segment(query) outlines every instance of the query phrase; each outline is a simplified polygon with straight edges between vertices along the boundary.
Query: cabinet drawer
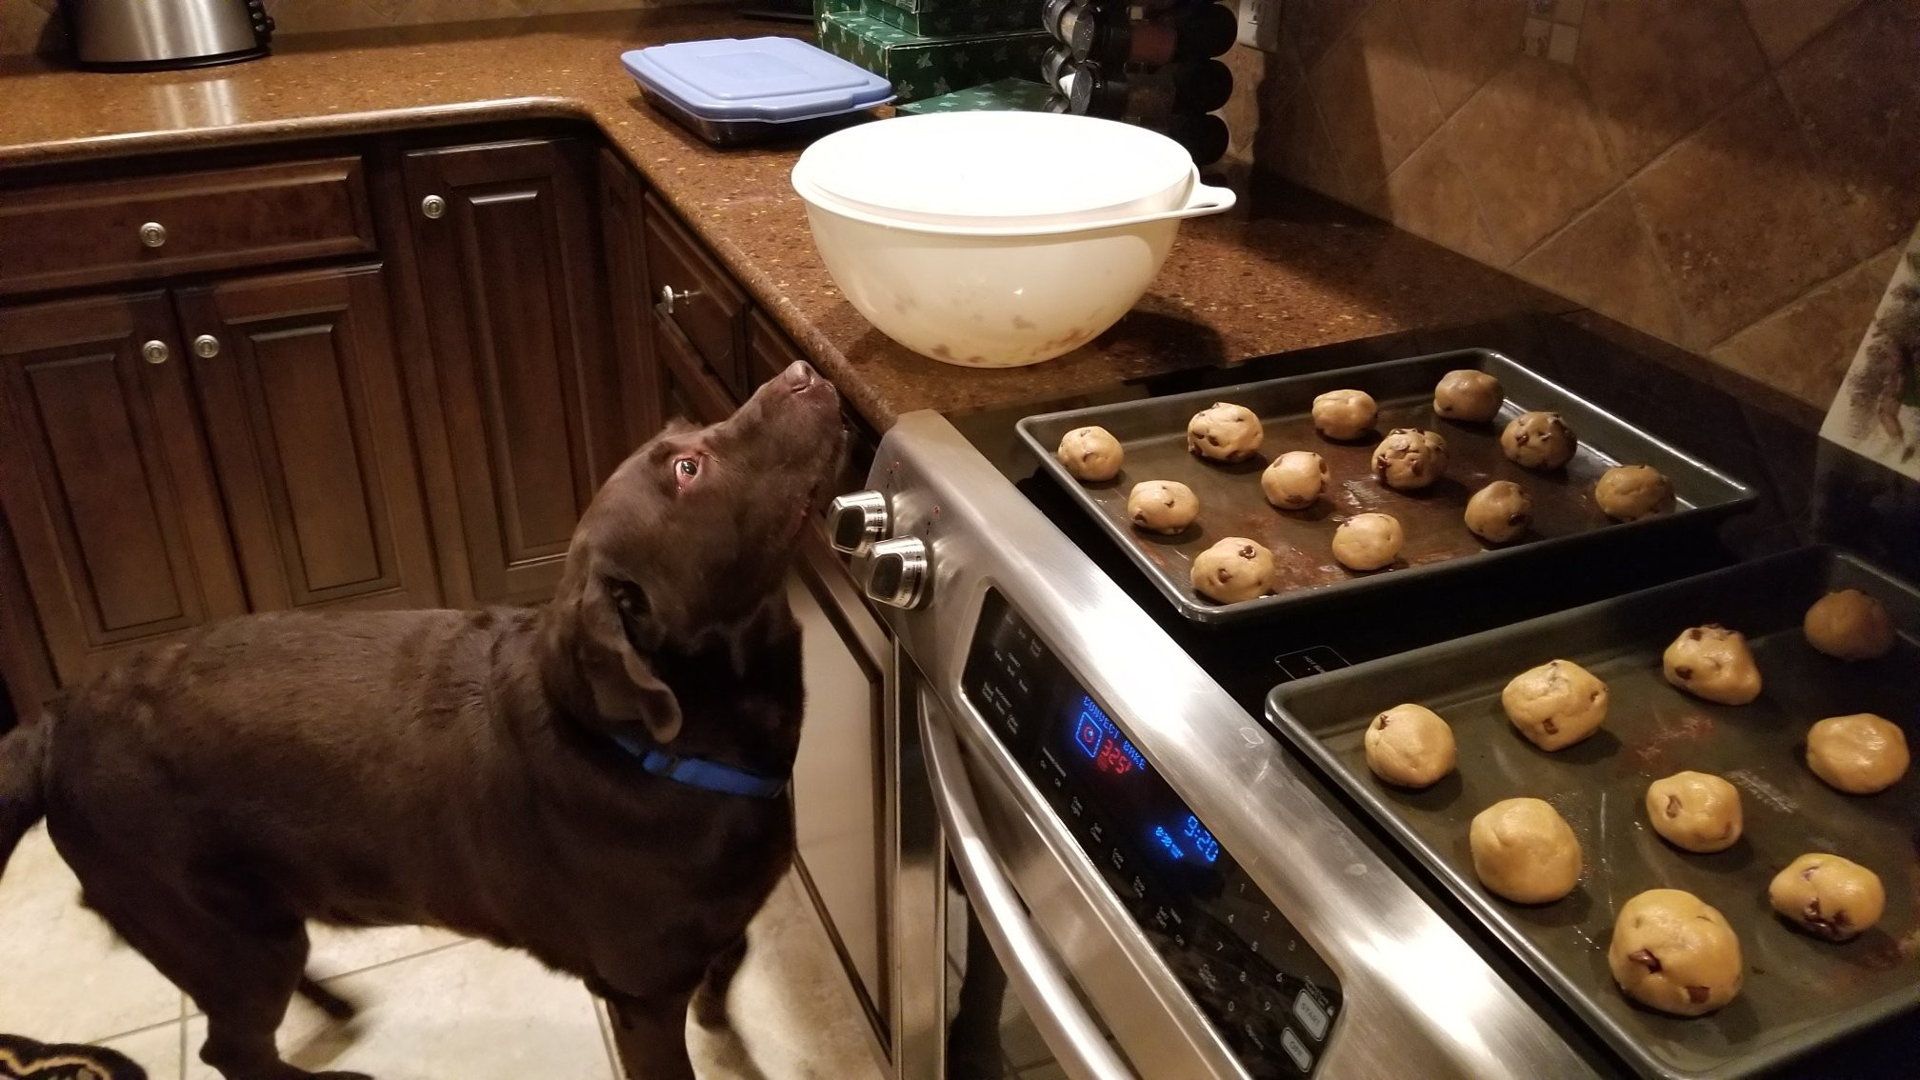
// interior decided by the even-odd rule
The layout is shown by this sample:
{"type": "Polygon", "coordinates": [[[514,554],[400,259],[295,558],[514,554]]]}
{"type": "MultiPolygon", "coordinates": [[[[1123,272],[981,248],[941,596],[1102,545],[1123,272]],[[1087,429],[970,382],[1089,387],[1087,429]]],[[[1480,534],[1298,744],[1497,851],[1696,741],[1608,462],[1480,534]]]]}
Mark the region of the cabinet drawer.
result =
{"type": "Polygon", "coordinates": [[[0,294],[125,281],[310,258],[374,252],[376,245],[361,158],[349,156],[200,172],[45,186],[0,193],[0,294]]]}
{"type": "Polygon", "coordinates": [[[661,361],[660,378],[666,419],[681,418],[702,425],[716,423],[727,418],[735,409],[735,402],[727,389],[702,364],[685,335],[661,313],[656,312],[653,328],[655,351],[661,361]]]}
{"type": "Polygon", "coordinates": [[[745,296],[720,266],[703,250],[699,243],[653,195],[647,195],[645,219],[648,273],[656,315],[676,327],[708,366],[735,396],[743,397],[750,384],[744,353],[745,296]],[[664,299],[669,288],[675,297],[670,305],[664,299]]]}

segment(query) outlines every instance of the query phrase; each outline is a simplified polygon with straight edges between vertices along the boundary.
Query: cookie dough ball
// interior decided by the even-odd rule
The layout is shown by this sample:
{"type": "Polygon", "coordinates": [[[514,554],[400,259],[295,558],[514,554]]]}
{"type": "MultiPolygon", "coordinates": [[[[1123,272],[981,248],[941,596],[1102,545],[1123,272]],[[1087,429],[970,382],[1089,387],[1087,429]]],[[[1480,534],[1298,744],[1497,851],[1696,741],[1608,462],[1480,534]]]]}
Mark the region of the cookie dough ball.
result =
{"type": "Polygon", "coordinates": [[[1363,734],[1364,756],[1371,771],[1382,780],[1398,786],[1418,789],[1430,786],[1454,770],[1457,757],[1456,744],[1450,727],[1443,718],[1419,704],[1401,704],[1377,715],[1363,734]]]}
{"type": "Polygon", "coordinates": [[[1500,382],[1492,376],[1477,370],[1464,369],[1448,372],[1436,386],[1434,397],[1434,409],[1437,415],[1447,419],[1466,422],[1487,422],[1495,418],[1504,400],[1504,391],[1500,382]]]}
{"type": "Polygon", "coordinates": [[[1320,394],[1314,399],[1311,411],[1315,427],[1322,435],[1332,439],[1347,440],[1359,438],[1372,430],[1378,413],[1377,403],[1369,394],[1359,390],[1343,389],[1320,394]]]}
{"type": "Polygon", "coordinates": [[[1419,490],[1432,485],[1445,471],[1448,462],[1447,443],[1438,433],[1412,428],[1399,428],[1390,432],[1374,451],[1371,459],[1373,472],[1387,487],[1402,491],[1419,490]]]}
{"type": "Polygon", "coordinates": [[[1277,508],[1289,510],[1304,509],[1318,500],[1328,483],[1329,471],[1320,454],[1306,451],[1292,451],[1281,455],[1266,468],[1261,477],[1261,485],[1267,501],[1277,508]]]}
{"type": "Polygon", "coordinates": [[[1356,515],[1339,525],[1331,542],[1333,556],[1344,566],[1355,571],[1374,571],[1390,565],[1397,557],[1404,542],[1403,530],[1397,519],[1388,514],[1371,512],[1356,515]]]}
{"type": "Polygon", "coordinates": [[[1646,795],[1646,807],[1649,820],[1655,831],[1670,843],[1685,850],[1700,853],[1718,852],[1733,846],[1740,838],[1744,826],[1739,790],[1719,776],[1693,771],[1684,771],[1650,783],[1646,795]]]}
{"type": "Polygon", "coordinates": [[[1813,772],[1832,787],[1846,793],[1859,795],[1874,794],[1892,786],[1903,777],[1909,767],[1910,757],[1902,729],[1881,716],[1863,713],[1822,719],[1809,729],[1807,740],[1807,762],[1813,772]]]}
{"type": "Polygon", "coordinates": [[[1772,879],[1767,895],[1775,911],[1804,930],[1831,941],[1847,941],[1875,925],[1885,909],[1885,891],[1879,877],[1869,869],[1840,856],[1823,853],[1810,853],[1799,856],[1772,879]]]}
{"type": "Polygon", "coordinates": [[[1634,521],[1654,513],[1667,503],[1672,495],[1671,483],[1657,469],[1642,465],[1628,465],[1609,468],[1596,483],[1594,490],[1595,502],[1608,517],[1623,522],[1634,521]]]}
{"type": "Polygon", "coordinates": [[[1615,981],[1629,997],[1654,1009],[1680,1016],[1699,1016],[1717,1010],[1733,1000],[1741,988],[1744,970],[1739,940],[1721,912],[1686,891],[1672,889],[1655,889],[1640,893],[1620,908],[1608,951],[1608,964],[1615,981]]]}
{"type": "Polygon", "coordinates": [[[1193,523],[1200,509],[1197,498],[1187,485],[1175,481],[1155,480],[1136,484],[1131,490],[1127,505],[1128,518],[1136,527],[1146,531],[1169,535],[1181,532],[1193,523]]]}
{"type": "Polygon", "coordinates": [[[1896,640],[1895,628],[1887,611],[1877,600],[1858,590],[1846,589],[1828,593],[1810,607],[1804,618],[1803,629],[1808,642],[1816,649],[1830,656],[1849,661],[1879,658],[1891,652],[1896,640]]]}
{"type": "Polygon", "coordinates": [[[1464,516],[1468,529],[1481,539],[1496,544],[1511,542],[1521,536],[1530,528],[1533,515],[1532,501],[1525,489],[1512,481],[1494,481],[1476,492],[1468,501],[1464,516]]]}
{"type": "Polygon", "coordinates": [[[1556,413],[1533,411],[1520,414],[1505,427],[1500,439],[1503,451],[1510,460],[1524,467],[1546,471],[1562,468],[1574,455],[1578,442],[1574,434],[1556,413]]]}
{"type": "Polygon", "coordinates": [[[1532,743],[1545,751],[1557,751],[1586,739],[1601,727],[1606,718],[1610,699],[1606,684],[1575,662],[1557,658],[1519,674],[1502,690],[1501,703],[1510,721],[1532,743]]]}
{"type": "Polygon", "coordinates": [[[1683,631],[1663,654],[1663,670],[1667,683],[1706,700],[1731,705],[1744,705],[1755,699],[1761,691],[1762,678],[1743,634],[1712,624],[1683,631]]]}
{"type": "Polygon", "coordinates": [[[1473,817],[1468,833],[1475,874],[1488,889],[1509,900],[1525,904],[1547,904],[1565,897],[1578,883],[1582,865],[1581,848],[1570,826],[1550,804],[1537,798],[1511,798],[1494,804],[1473,817]]]}
{"type": "Polygon", "coordinates": [[[1263,439],[1263,428],[1257,416],[1251,411],[1241,406],[1228,403],[1216,403],[1192,417],[1188,425],[1187,444],[1190,452],[1209,460],[1230,464],[1244,460],[1258,451],[1263,439]]]}
{"type": "Polygon", "coordinates": [[[1090,426],[1073,429],[1063,436],[1056,452],[1056,457],[1069,473],[1082,482],[1096,483],[1114,479],[1123,464],[1124,452],[1118,440],[1103,427],[1090,426]]]}
{"type": "Polygon", "coordinates": [[[1229,537],[1217,542],[1197,557],[1192,565],[1191,582],[1196,591],[1218,602],[1231,603],[1255,599],[1268,593],[1274,569],[1273,556],[1267,548],[1247,538],[1229,537]]]}

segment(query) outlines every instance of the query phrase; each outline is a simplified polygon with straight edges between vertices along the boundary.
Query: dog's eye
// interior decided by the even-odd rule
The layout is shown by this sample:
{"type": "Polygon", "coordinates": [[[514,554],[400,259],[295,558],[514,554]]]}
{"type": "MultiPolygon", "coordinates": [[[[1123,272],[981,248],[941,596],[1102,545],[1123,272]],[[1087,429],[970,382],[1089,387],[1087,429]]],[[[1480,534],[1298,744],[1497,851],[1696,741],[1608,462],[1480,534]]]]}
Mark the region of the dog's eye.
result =
{"type": "Polygon", "coordinates": [[[683,489],[699,474],[701,467],[700,459],[693,455],[686,455],[675,458],[672,464],[672,468],[678,488],[683,489]]]}

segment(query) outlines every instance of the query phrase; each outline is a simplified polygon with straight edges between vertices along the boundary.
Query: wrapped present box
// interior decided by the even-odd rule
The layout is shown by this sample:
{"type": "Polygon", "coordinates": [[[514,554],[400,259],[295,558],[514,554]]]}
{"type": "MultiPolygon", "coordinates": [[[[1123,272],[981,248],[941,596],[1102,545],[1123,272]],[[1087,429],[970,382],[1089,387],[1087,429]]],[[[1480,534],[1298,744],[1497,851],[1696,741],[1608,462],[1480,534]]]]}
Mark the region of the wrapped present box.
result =
{"type": "Polygon", "coordinates": [[[860,11],[888,25],[918,36],[944,36],[1041,29],[1041,4],[1035,0],[866,0],[860,0],[860,11]],[[926,9],[918,8],[916,4],[931,5],[926,9]]]}
{"type": "Polygon", "coordinates": [[[917,101],[899,108],[899,112],[920,114],[929,113],[975,111],[1043,111],[1053,92],[1044,84],[1027,79],[1009,78],[991,83],[917,101]]]}
{"type": "Polygon", "coordinates": [[[820,47],[891,81],[900,102],[909,102],[1016,76],[1032,76],[1053,39],[1038,25],[1030,31],[1008,31],[980,34],[923,36],[909,33],[853,9],[829,10],[829,6],[851,0],[823,0],[816,13],[820,47]]]}

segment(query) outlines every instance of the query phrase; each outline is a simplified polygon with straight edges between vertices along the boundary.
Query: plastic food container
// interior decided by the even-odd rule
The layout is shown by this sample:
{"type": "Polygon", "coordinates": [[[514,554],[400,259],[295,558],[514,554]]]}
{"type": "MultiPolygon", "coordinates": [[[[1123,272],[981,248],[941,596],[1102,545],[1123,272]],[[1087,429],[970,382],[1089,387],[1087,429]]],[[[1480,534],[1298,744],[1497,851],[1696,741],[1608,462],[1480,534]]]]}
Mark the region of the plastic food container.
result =
{"type": "Polygon", "coordinates": [[[1087,344],[1125,315],[1149,287],[1171,248],[1182,218],[1227,211],[1234,203],[1233,191],[1200,183],[1184,148],[1157,133],[1109,121],[1069,115],[994,112],[938,114],[891,119],[825,137],[804,152],[791,175],[822,261],[848,301],[883,334],[925,356],[962,367],[1003,368],[1039,363],[1087,344]],[[1046,152],[1009,152],[1008,142],[1044,130],[1046,152]],[[840,154],[842,143],[859,145],[862,154],[840,154]],[[878,174],[891,178],[887,185],[867,182],[878,174]]]}
{"type": "Polygon", "coordinates": [[[712,145],[729,146],[776,139],[811,137],[866,117],[870,109],[894,100],[890,82],[797,38],[767,37],[750,39],[717,39],[673,43],[625,52],[621,61],[651,104],[712,145]]]}

